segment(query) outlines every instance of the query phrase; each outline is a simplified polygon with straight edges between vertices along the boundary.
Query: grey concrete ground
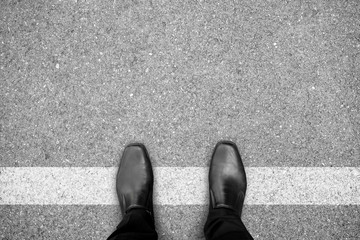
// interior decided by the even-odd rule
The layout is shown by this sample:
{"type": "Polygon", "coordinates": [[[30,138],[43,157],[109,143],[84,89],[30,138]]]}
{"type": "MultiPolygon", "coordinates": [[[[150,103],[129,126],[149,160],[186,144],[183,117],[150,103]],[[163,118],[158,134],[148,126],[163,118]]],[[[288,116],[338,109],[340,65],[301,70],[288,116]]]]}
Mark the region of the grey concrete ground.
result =
{"type": "MultiPolygon", "coordinates": [[[[123,147],[131,141],[141,141],[148,147],[154,166],[208,166],[211,150],[219,139],[233,140],[238,144],[246,166],[360,167],[360,2],[356,0],[308,1],[199,1],[111,0],[15,1],[1,0],[0,8],[0,166],[116,166],[123,147]]],[[[95,206],[0,206],[0,238],[6,239],[103,239],[114,227],[116,214],[111,207],[95,206]]],[[[256,239],[360,239],[359,206],[295,206],[247,206],[245,222],[256,239]]],[[[202,238],[200,226],[205,218],[205,206],[158,206],[158,217],[161,239],[193,239],[202,238]]]]}
{"type": "Polygon", "coordinates": [[[360,22],[358,1],[269,1],[223,1],[216,3],[189,1],[116,1],[1,1],[1,97],[2,110],[1,127],[1,166],[111,166],[117,163],[119,152],[127,141],[141,141],[147,144],[153,157],[155,166],[204,166],[208,164],[209,152],[218,140],[224,138],[237,141],[248,166],[359,166],[359,128],[360,22]]]}
{"type": "MultiPolygon", "coordinates": [[[[114,206],[38,206],[1,206],[0,211],[6,216],[0,219],[1,229],[0,238],[5,240],[12,239],[90,239],[105,239],[115,228],[119,221],[119,209],[114,206]],[[11,227],[3,227],[11,225],[11,227]]],[[[359,239],[360,213],[360,208],[356,206],[268,206],[261,205],[257,206],[245,206],[242,218],[246,226],[255,239],[350,239],[354,240],[359,239]]],[[[207,206],[191,205],[193,206],[156,206],[155,211],[158,215],[155,220],[160,240],[199,239],[204,239],[202,230],[206,219],[207,206]]]]}

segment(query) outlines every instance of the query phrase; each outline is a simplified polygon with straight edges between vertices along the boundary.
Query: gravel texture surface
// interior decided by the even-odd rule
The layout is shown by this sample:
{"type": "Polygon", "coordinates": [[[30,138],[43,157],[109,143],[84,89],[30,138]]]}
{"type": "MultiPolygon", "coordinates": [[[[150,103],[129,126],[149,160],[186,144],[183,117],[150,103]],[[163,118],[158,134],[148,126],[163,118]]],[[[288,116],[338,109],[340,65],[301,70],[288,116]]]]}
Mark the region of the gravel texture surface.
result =
{"type": "MultiPolygon", "coordinates": [[[[5,213],[5,217],[0,217],[0,239],[7,240],[40,239],[97,239],[106,239],[115,229],[121,218],[118,207],[114,206],[47,206],[0,206],[1,213],[5,213]]],[[[255,239],[323,239],[330,240],[347,239],[354,240],[360,238],[359,228],[360,224],[360,207],[355,205],[351,206],[301,206],[297,205],[287,206],[260,206],[245,206],[242,219],[245,225],[255,239]]],[[[192,205],[194,206],[155,206],[156,227],[160,240],[191,240],[204,239],[203,230],[207,214],[207,206],[192,205]]]]}
{"type": "Polygon", "coordinates": [[[237,142],[247,166],[359,166],[360,152],[359,78],[360,74],[360,3],[356,0],[346,1],[222,1],[215,3],[204,1],[140,1],[136,0],[92,1],[1,1],[0,6],[1,127],[0,166],[116,166],[121,151],[127,143],[137,141],[145,143],[148,147],[155,166],[207,166],[211,151],[218,140],[229,139],[237,142]]]}
{"type": "MultiPolygon", "coordinates": [[[[233,140],[238,144],[245,165],[257,167],[290,166],[318,167],[327,166],[360,166],[360,4],[357,0],[262,1],[258,0],[228,1],[103,0],[48,0],[2,0],[0,4],[0,166],[116,166],[124,146],[131,142],[144,142],[156,167],[207,167],[213,147],[221,139],[233,140]]],[[[115,227],[118,221],[116,206],[0,206],[0,239],[104,239],[115,227]]],[[[359,205],[339,206],[260,206],[245,206],[244,222],[256,239],[360,239],[359,205]]],[[[200,206],[157,206],[157,223],[160,239],[202,239],[202,227],[206,217],[206,205],[200,206]]]]}

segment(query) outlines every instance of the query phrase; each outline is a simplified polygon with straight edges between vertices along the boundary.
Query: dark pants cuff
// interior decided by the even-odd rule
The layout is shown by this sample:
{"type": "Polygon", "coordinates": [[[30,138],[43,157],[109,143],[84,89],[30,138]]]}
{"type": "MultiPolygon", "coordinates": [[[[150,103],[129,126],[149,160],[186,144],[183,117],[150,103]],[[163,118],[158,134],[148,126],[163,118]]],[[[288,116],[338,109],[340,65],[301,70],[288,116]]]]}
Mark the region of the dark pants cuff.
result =
{"type": "Polygon", "coordinates": [[[118,226],[114,233],[111,234],[107,240],[157,240],[158,236],[156,230],[155,231],[154,219],[152,215],[144,209],[132,209],[128,212],[127,212],[118,226]]]}
{"type": "Polygon", "coordinates": [[[204,229],[205,238],[208,240],[254,240],[250,234],[247,230],[240,218],[239,214],[235,211],[231,209],[223,208],[219,208],[217,209],[210,209],[208,217],[204,229]]]}

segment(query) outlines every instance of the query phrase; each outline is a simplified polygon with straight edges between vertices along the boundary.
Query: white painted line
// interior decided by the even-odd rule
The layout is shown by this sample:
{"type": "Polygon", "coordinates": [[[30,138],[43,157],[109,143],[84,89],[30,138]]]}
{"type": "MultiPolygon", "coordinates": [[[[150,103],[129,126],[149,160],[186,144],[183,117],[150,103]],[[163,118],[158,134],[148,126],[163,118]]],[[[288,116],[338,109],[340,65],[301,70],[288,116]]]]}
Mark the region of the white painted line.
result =
{"type": "MultiPolygon", "coordinates": [[[[0,169],[0,205],[11,204],[47,204],[64,205],[68,204],[105,205],[113,205],[117,204],[115,189],[115,179],[117,168],[93,167],[75,167],[71,168],[61,167],[5,167],[0,169]]],[[[295,167],[250,167],[246,169],[248,184],[248,189],[245,204],[252,205],[290,205],[294,204],[299,205],[305,204],[318,205],[360,205],[360,168],[346,167],[342,168],[310,167],[299,168],[295,167]]],[[[154,203],[160,205],[201,205],[208,204],[208,168],[196,167],[155,167],[154,172],[155,179],[154,192],[154,203]]]]}

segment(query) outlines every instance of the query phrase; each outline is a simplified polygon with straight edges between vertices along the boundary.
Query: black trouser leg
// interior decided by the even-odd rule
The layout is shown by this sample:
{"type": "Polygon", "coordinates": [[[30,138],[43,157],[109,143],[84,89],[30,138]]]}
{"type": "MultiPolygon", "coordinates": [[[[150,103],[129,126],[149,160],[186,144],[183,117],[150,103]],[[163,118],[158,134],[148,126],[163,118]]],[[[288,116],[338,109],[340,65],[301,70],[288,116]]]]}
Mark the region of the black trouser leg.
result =
{"type": "Polygon", "coordinates": [[[115,232],[110,235],[110,237],[106,240],[157,240],[158,238],[157,232],[156,232],[153,218],[150,213],[143,209],[132,209],[127,213],[126,213],[122,220],[115,231],[115,232]]]}
{"type": "Polygon", "coordinates": [[[216,209],[210,209],[208,217],[204,229],[205,236],[207,240],[254,240],[250,234],[247,230],[242,221],[238,213],[233,210],[224,208],[220,208],[216,209]]]}

